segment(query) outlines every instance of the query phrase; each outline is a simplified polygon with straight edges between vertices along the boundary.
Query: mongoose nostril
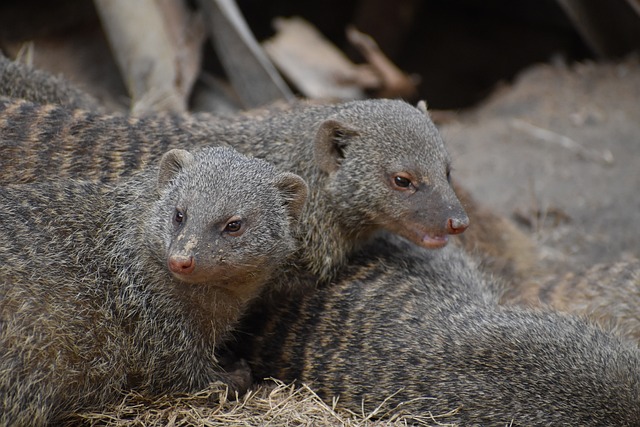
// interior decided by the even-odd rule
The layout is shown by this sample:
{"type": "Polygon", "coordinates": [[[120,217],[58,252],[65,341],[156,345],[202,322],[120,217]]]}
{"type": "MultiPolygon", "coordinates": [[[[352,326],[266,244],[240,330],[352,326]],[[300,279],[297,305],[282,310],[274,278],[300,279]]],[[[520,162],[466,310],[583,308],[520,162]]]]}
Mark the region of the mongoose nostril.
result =
{"type": "Polygon", "coordinates": [[[465,231],[469,224],[468,218],[460,219],[449,218],[447,222],[447,230],[449,234],[459,234],[465,231]]]}
{"type": "Polygon", "coordinates": [[[183,256],[173,256],[169,258],[168,265],[170,270],[175,273],[180,274],[190,274],[194,271],[195,267],[195,262],[192,256],[185,257],[183,256]]]}

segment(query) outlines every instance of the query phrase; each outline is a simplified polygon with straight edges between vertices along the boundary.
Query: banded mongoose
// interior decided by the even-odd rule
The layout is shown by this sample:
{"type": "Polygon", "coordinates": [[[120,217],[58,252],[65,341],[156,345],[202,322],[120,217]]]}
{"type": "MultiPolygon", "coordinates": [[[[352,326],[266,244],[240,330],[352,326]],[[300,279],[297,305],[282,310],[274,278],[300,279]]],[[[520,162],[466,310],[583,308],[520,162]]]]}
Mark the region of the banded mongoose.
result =
{"type": "Polygon", "coordinates": [[[0,101],[0,183],[33,181],[38,176],[80,176],[91,179],[112,180],[136,170],[168,148],[186,148],[215,144],[229,144],[243,153],[267,160],[283,170],[300,175],[310,186],[309,198],[300,220],[306,227],[301,236],[300,262],[304,269],[324,279],[330,278],[352,250],[375,231],[382,228],[396,233],[421,246],[441,247],[447,243],[448,235],[462,232],[468,226],[468,218],[449,183],[450,159],[443,142],[423,103],[417,108],[400,101],[372,100],[329,105],[300,102],[295,105],[279,106],[221,118],[203,114],[184,116],[162,116],[137,119],[118,115],[108,116],[51,105],[41,105],[5,99],[0,101]]]}
{"type": "MultiPolygon", "coordinates": [[[[215,128],[212,136],[205,123],[212,119],[203,114],[204,125],[197,120],[190,120],[188,115],[181,119],[186,121],[175,128],[168,117],[145,118],[131,121],[129,129],[125,121],[112,119],[110,123],[81,124],[84,120],[97,121],[91,118],[81,119],[72,129],[78,135],[70,139],[70,143],[77,142],[79,150],[87,150],[93,158],[92,162],[83,163],[77,156],[58,155],[52,174],[66,174],[88,176],[96,179],[109,180],[139,167],[146,154],[138,150],[163,145],[152,150],[161,152],[172,146],[186,147],[212,143],[211,139],[220,139],[220,126],[215,128]],[[99,140],[92,146],[77,141],[84,136],[104,139],[112,131],[124,139],[129,138],[129,146],[123,149],[116,143],[107,144],[104,150],[97,151],[104,141],[99,140]],[[196,142],[190,143],[188,138],[194,138],[196,142]]],[[[454,189],[469,216],[472,227],[452,240],[483,260],[483,268],[516,282],[531,278],[538,273],[538,256],[535,244],[510,221],[479,205],[464,188],[454,182],[454,189]]],[[[49,103],[60,104],[70,108],[83,107],[76,102],[76,93],[82,94],[81,90],[68,88],[73,86],[61,78],[53,76],[44,71],[35,71],[22,64],[0,60],[0,70],[4,67],[11,70],[0,74],[0,88],[22,87],[21,92],[0,91],[1,95],[11,95],[37,103],[49,103]]],[[[51,139],[48,135],[63,130],[46,120],[39,124],[44,127],[39,132],[33,129],[37,124],[29,123],[28,118],[17,119],[18,128],[28,127],[32,132],[21,139],[28,145],[38,145],[38,138],[51,139]]],[[[28,173],[34,169],[20,162],[21,170],[14,174],[8,168],[4,177],[0,169],[0,180],[22,179],[27,180],[37,179],[37,173],[28,173]]],[[[287,145],[273,141],[264,140],[263,145],[269,149],[289,151],[287,145]]],[[[271,111],[260,110],[246,113],[250,116],[278,115],[273,106],[271,111]]],[[[280,123],[274,118],[268,121],[272,128],[276,126],[287,127],[285,115],[280,123]]],[[[297,130],[293,128],[289,131],[288,139],[295,139],[297,130]]],[[[52,168],[51,163],[40,164],[39,159],[36,163],[38,167],[52,168]]],[[[297,104],[281,104],[282,108],[296,108],[297,104]]],[[[57,155],[53,150],[42,155],[57,155]]],[[[41,116],[47,110],[37,110],[41,116]]],[[[15,156],[21,158],[23,153],[17,152],[15,156]]],[[[309,139],[302,132],[300,138],[309,139]]],[[[365,156],[361,162],[371,161],[365,156]]],[[[312,175],[315,171],[311,169],[306,173],[312,175]]],[[[308,236],[309,240],[318,240],[313,236],[308,236]]],[[[403,147],[403,142],[398,140],[399,147],[403,147]]],[[[1,133],[6,134],[6,126],[1,133]]],[[[52,115],[61,114],[50,111],[52,115]]]]}
{"type": "Polygon", "coordinates": [[[60,104],[72,109],[82,108],[97,111],[103,111],[102,106],[94,97],[79,89],[62,77],[55,76],[45,71],[33,68],[19,62],[10,60],[0,53],[0,95],[11,98],[19,98],[42,104],[60,104]]]}
{"type": "Polygon", "coordinates": [[[603,326],[616,329],[620,333],[640,344],[640,259],[628,259],[609,264],[597,264],[584,270],[552,275],[527,281],[520,286],[509,289],[502,298],[505,304],[550,307],[559,311],[587,316],[603,326]]]}
{"type": "Polygon", "coordinates": [[[623,426],[640,425],[640,352],[636,345],[578,318],[553,312],[499,306],[497,301],[502,290],[500,284],[482,277],[475,266],[454,245],[439,251],[428,251],[388,237],[385,241],[377,241],[353,258],[335,282],[314,292],[274,294],[277,304],[261,304],[244,322],[239,334],[241,353],[248,360],[255,378],[273,377],[288,382],[306,383],[330,404],[337,397],[337,406],[368,414],[380,405],[386,410],[399,406],[403,413],[425,418],[441,415],[435,422],[469,425],[540,425],[623,426]]]}
{"type": "Polygon", "coordinates": [[[0,425],[56,425],[68,412],[91,409],[119,400],[118,391],[133,389],[146,394],[198,391],[216,380],[226,383],[231,391],[242,392],[250,383],[249,371],[238,364],[227,373],[218,364],[214,350],[225,342],[238,317],[295,248],[293,228],[302,208],[307,190],[305,182],[297,175],[280,172],[263,160],[249,159],[228,148],[207,148],[194,153],[176,148],[163,155],[158,166],[114,186],[73,180],[11,186],[0,188],[0,425]]]}

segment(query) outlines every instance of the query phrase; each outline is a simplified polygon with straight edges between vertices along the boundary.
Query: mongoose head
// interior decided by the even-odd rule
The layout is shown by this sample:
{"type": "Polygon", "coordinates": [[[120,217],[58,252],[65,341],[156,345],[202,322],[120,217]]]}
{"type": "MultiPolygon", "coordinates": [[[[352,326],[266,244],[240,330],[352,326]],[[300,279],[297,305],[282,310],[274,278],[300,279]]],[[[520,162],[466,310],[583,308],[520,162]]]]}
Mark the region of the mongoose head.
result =
{"type": "Polygon", "coordinates": [[[253,284],[264,283],[268,277],[295,249],[294,227],[306,200],[307,186],[300,176],[290,173],[281,173],[265,161],[246,157],[229,148],[211,147],[192,153],[177,149],[165,153],[160,162],[156,186],[158,197],[148,221],[153,224],[151,244],[159,260],[178,281],[194,285],[210,285],[226,288],[231,292],[243,292],[253,284]]]}
{"type": "Polygon", "coordinates": [[[428,116],[425,103],[421,102],[417,108],[401,101],[385,100],[372,100],[345,104],[337,114],[321,123],[316,136],[314,157],[319,168],[329,176],[327,187],[332,202],[340,212],[349,213],[342,225],[359,233],[365,233],[381,228],[391,231],[423,247],[438,248],[446,245],[449,235],[463,232],[467,228],[469,220],[450,184],[450,159],[438,130],[428,116]]]}

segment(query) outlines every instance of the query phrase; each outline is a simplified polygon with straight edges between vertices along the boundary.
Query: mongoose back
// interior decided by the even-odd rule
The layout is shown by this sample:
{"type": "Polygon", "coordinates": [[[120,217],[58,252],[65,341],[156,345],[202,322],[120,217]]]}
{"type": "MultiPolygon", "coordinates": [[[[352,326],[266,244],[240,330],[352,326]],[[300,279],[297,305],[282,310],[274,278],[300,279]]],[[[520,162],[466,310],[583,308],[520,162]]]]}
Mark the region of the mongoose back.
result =
{"type": "Polygon", "coordinates": [[[0,53],[0,95],[12,98],[19,98],[42,104],[61,104],[73,109],[80,108],[101,111],[101,107],[97,100],[85,92],[77,88],[63,78],[51,74],[8,59],[0,53]]]}
{"type": "Polygon", "coordinates": [[[393,243],[389,237],[385,243],[377,242],[354,258],[334,283],[313,292],[275,295],[278,304],[262,304],[245,322],[244,332],[238,334],[256,378],[274,377],[287,382],[296,381],[307,384],[329,403],[336,397],[339,406],[368,414],[381,404],[385,410],[400,406],[403,413],[425,418],[434,415],[437,422],[465,425],[612,425],[623,426],[640,425],[640,352],[634,344],[596,327],[579,318],[557,313],[498,306],[501,285],[483,278],[456,247],[427,252],[406,243],[393,243]]]}
{"type": "Polygon", "coordinates": [[[640,343],[640,259],[630,259],[608,264],[597,264],[584,270],[542,277],[527,281],[520,286],[508,289],[503,298],[505,305],[546,306],[564,312],[584,315],[606,327],[614,328],[620,333],[640,343]]]}
{"type": "Polygon", "coordinates": [[[300,237],[302,244],[301,261],[306,269],[322,278],[330,277],[353,249],[375,231],[382,228],[398,234],[423,247],[443,247],[447,242],[448,235],[462,232],[468,226],[468,218],[449,183],[450,159],[437,129],[429,118],[423,102],[417,108],[400,101],[372,100],[329,105],[300,102],[294,105],[278,106],[233,116],[217,118],[207,115],[149,117],[138,119],[121,116],[107,116],[49,105],[43,106],[5,99],[0,102],[0,182],[31,181],[38,175],[55,176],[81,176],[93,179],[111,180],[130,173],[146,162],[159,157],[161,152],[169,147],[186,148],[214,144],[229,144],[243,153],[267,160],[281,169],[300,175],[310,185],[309,199],[301,218],[306,228],[300,237]]]}
{"type": "Polygon", "coordinates": [[[178,148],[165,153],[158,165],[115,186],[92,182],[68,180],[3,187],[0,195],[0,425],[55,425],[70,411],[95,408],[118,399],[118,390],[134,389],[147,394],[197,391],[214,381],[226,382],[231,390],[242,392],[249,384],[248,370],[222,371],[213,350],[224,343],[240,314],[295,248],[294,221],[299,217],[306,194],[306,183],[295,174],[280,172],[263,160],[249,159],[228,148],[208,148],[192,153],[178,148]]]}

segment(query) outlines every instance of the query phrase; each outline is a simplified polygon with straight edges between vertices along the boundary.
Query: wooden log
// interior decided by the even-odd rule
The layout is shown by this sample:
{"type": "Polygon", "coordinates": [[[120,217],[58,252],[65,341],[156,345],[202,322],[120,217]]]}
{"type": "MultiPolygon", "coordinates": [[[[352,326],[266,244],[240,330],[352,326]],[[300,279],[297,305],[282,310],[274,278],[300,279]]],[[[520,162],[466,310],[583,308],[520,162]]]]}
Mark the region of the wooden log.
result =
{"type": "Polygon", "coordinates": [[[134,115],[152,111],[164,111],[183,112],[187,110],[187,101],[191,88],[200,69],[201,45],[204,39],[204,31],[198,17],[189,12],[183,2],[171,0],[94,0],[101,21],[124,80],[132,100],[131,110],[134,115]]]}
{"type": "Polygon", "coordinates": [[[342,100],[361,99],[367,97],[359,83],[353,81],[353,76],[357,68],[345,55],[318,32],[313,26],[303,19],[295,17],[289,19],[279,18],[274,21],[274,26],[277,31],[276,35],[263,43],[266,51],[277,66],[304,96],[314,99],[333,99],[342,100]]]}
{"type": "Polygon", "coordinates": [[[204,14],[206,25],[216,52],[234,89],[245,108],[257,107],[277,100],[288,99],[293,99],[293,94],[258,43],[246,23],[239,9],[233,0],[200,0],[199,4],[204,14]]]}

